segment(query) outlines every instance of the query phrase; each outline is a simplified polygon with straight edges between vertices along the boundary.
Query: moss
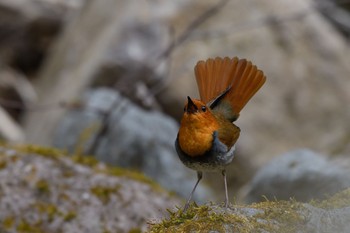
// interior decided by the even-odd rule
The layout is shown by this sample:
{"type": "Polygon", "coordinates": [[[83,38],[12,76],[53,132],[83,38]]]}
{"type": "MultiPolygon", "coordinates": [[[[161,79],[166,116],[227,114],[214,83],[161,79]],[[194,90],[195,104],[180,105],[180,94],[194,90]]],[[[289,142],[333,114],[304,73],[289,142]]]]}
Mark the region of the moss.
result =
{"type": "Polygon", "coordinates": [[[65,222],[70,221],[76,218],[77,217],[77,213],[74,211],[69,211],[66,213],[61,212],[56,205],[49,203],[42,202],[38,202],[33,205],[33,206],[39,213],[45,216],[48,222],[52,222],[55,218],[60,217],[62,217],[65,222]]]}
{"type": "Polygon", "coordinates": [[[74,155],[71,157],[74,162],[87,166],[93,168],[97,165],[98,165],[99,161],[93,157],[91,156],[75,155],[74,155]]]}
{"type": "Polygon", "coordinates": [[[289,232],[297,232],[305,223],[307,219],[307,216],[305,216],[301,213],[306,213],[306,210],[301,203],[299,203],[294,200],[288,201],[267,201],[253,204],[249,207],[263,210],[263,212],[254,216],[254,217],[262,219],[266,221],[267,225],[267,230],[278,231],[282,227],[284,232],[288,233],[289,232]],[[280,224],[273,224],[277,221],[280,224]]]}
{"type": "Polygon", "coordinates": [[[3,159],[1,159],[0,162],[0,169],[2,169],[6,168],[7,164],[7,161],[3,159]]]}
{"type": "Polygon", "coordinates": [[[128,233],[142,233],[141,229],[137,228],[134,228],[130,229],[128,233]]]}
{"type": "Polygon", "coordinates": [[[110,200],[110,196],[117,193],[121,186],[119,185],[115,185],[117,186],[112,187],[96,186],[91,188],[90,190],[92,194],[93,194],[100,199],[103,204],[107,204],[110,200]]]}
{"type": "Polygon", "coordinates": [[[20,233],[45,233],[40,227],[33,225],[29,224],[26,220],[22,219],[18,225],[17,228],[17,232],[20,233]]]}
{"type": "Polygon", "coordinates": [[[132,179],[149,185],[156,191],[164,191],[164,189],[157,183],[150,178],[146,176],[140,172],[136,171],[133,171],[117,167],[108,167],[105,171],[107,174],[115,176],[120,176],[132,179]]]}
{"type": "Polygon", "coordinates": [[[48,194],[50,193],[50,189],[49,184],[46,180],[42,179],[40,179],[40,180],[36,182],[35,186],[37,190],[40,194],[48,194]]]}
{"type": "MultiPolygon", "coordinates": [[[[169,211],[170,217],[158,224],[153,225],[150,230],[150,232],[201,232],[209,232],[210,230],[222,232],[225,232],[225,225],[230,224],[234,224],[241,225],[246,222],[246,217],[237,215],[233,215],[224,213],[216,213],[211,211],[211,207],[207,206],[199,206],[191,205],[189,209],[184,213],[180,209],[176,212],[169,211]]],[[[245,226],[246,231],[237,231],[240,232],[249,232],[250,227],[246,225],[245,226]]]]}
{"type": "Polygon", "coordinates": [[[47,216],[47,220],[50,222],[54,220],[56,216],[62,215],[62,214],[58,209],[56,205],[49,203],[42,202],[38,202],[33,205],[34,209],[35,207],[39,212],[39,213],[43,214],[47,216]]]}
{"type": "Polygon", "coordinates": [[[326,209],[333,209],[346,207],[350,206],[350,188],[348,188],[336,194],[325,200],[314,200],[310,202],[310,204],[316,207],[326,209]]]}
{"type": "MultiPolygon", "coordinates": [[[[89,167],[93,169],[97,172],[104,173],[110,175],[121,177],[124,177],[150,185],[154,191],[158,191],[163,192],[165,191],[161,186],[151,179],[140,172],[106,165],[106,166],[102,168],[98,166],[100,162],[92,156],[80,155],[70,155],[71,159],[76,163],[84,165],[89,167]]],[[[5,145],[7,148],[11,148],[23,153],[31,153],[40,155],[48,158],[57,159],[65,156],[69,157],[69,155],[64,151],[59,150],[54,148],[38,146],[39,145],[5,145]]],[[[67,173],[67,177],[73,174],[71,173],[67,173]]]]}
{"type": "Polygon", "coordinates": [[[71,211],[65,214],[63,219],[67,222],[72,220],[76,218],[77,217],[77,213],[75,211],[71,211]]]}
{"type": "Polygon", "coordinates": [[[13,216],[9,216],[11,217],[7,217],[3,220],[2,225],[4,229],[9,230],[13,227],[15,221],[13,216]]]}
{"type": "Polygon", "coordinates": [[[157,224],[152,224],[149,232],[207,232],[211,230],[221,232],[225,232],[229,229],[235,232],[245,233],[246,232],[280,232],[282,228],[284,232],[296,232],[305,222],[306,218],[300,214],[302,206],[294,201],[285,201],[269,202],[254,204],[247,206],[237,206],[234,211],[233,209],[225,211],[213,206],[199,206],[191,205],[185,214],[180,210],[175,212],[169,211],[170,217],[157,224]],[[256,210],[252,216],[241,212],[249,208],[256,210]]]}
{"type": "Polygon", "coordinates": [[[57,149],[56,148],[39,146],[35,145],[16,145],[18,146],[13,146],[13,147],[21,152],[26,153],[32,153],[40,155],[51,158],[57,158],[61,157],[66,154],[65,152],[57,149]]]}

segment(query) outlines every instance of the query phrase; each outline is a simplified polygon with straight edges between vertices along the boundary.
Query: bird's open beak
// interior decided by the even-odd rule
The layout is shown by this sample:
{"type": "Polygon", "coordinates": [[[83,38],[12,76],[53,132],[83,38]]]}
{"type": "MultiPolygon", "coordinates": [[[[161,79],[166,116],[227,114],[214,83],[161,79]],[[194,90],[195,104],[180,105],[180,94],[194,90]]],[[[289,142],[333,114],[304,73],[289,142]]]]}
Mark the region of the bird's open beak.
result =
{"type": "Polygon", "coordinates": [[[196,105],[194,103],[188,95],[187,99],[188,97],[188,101],[186,111],[188,113],[194,113],[198,111],[198,109],[196,105]]]}

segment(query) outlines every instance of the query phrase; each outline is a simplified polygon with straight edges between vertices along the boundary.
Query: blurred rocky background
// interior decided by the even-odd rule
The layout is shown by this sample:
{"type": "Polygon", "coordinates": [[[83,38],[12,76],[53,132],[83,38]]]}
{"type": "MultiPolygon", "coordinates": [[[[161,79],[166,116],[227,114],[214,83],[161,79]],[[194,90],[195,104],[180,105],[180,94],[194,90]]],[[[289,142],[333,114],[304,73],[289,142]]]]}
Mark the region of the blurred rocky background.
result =
{"type": "MultiPolygon", "coordinates": [[[[141,171],[168,189],[184,197],[189,193],[196,179],[195,174],[180,164],[173,146],[186,96],[198,97],[193,68],[198,60],[219,56],[236,56],[253,61],[267,75],[267,82],[243,110],[237,124],[243,130],[237,146],[237,154],[228,172],[231,201],[250,202],[261,200],[261,196],[280,199],[298,198],[302,201],[325,197],[349,186],[350,123],[350,51],[349,46],[350,24],[350,0],[290,0],[286,1],[260,0],[237,1],[233,0],[128,1],[114,0],[0,0],[0,136],[4,141],[32,143],[58,147],[72,153],[94,157],[109,164],[141,171]]],[[[205,174],[204,181],[196,192],[196,200],[203,202],[210,200],[222,201],[224,196],[220,174],[205,174]]]]}

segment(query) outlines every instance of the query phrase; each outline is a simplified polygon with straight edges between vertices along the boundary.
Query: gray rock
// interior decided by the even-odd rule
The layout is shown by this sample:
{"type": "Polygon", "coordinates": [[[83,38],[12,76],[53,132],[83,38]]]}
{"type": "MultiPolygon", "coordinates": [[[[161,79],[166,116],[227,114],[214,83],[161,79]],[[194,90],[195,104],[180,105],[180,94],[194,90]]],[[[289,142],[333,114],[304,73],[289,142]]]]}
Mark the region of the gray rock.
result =
{"type": "Polygon", "coordinates": [[[148,219],[158,218],[167,214],[165,210],[179,204],[179,200],[165,191],[149,183],[134,179],[126,175],[111,175],[103,164],[98,164],[87,166],[74,162],[66,156],[61,155],[50,149],[41,149],[37,151],[45,151],[45,155],[37,154],[29,145],[29,149],[15,150],[0,146],[0,159],[1,163],[0,176],[0,188],[1,192],[0,205],[0,232],[4,233],[19,232],[46,232],[55,233],[62,232],[69,233],[80,232],[91,233],[114,232],[129,232],[133,229],[138,229],[143,232],[147,229],[147,223],[148,219]]]}
{"type": "Polygon", "coordinates": [[[313,199],[324,198],[341,190],[350,186],[350,172],[329,161],[324,157],[316,153],[309,150],[298,150],[283,155],[274,159],[267,165],[257,172],[250,185],[246,201],[251,202],[257,202],[262,200],[264,196],[271,200],[275,198],[289,200],[287,199],[294,198],[299,201],[306,201],[313,199]]]}
{"type": "MultiPolygon", "coordinates": [[[[54,45],[50,49],[51,53],[46,59],[37,77],[35,88],[38,92],[38,105],[49,103],[58,103],[64,101],[70,101],[79,97],[92,85],[97,86],[110,84],[123,94],[137,101],[144,106],[153,107],[156,103],[154,96],[154,91],[148,89],[153,86],[158,86],[168,66],[162,61],[155,59],[158,55],[170,41],[168,26],[164,21],[154,19],[155,15],[151,14],[146,19],[139,1],[101,0],[99,1],[86,1],[86,5],[66,24],[64,29],[54,45]]],[[[26,135],[31,143],[51,145],[54,130],[60,120],[65,113],[65,109],[58,108],[53,111],[42,111],[38,114],[29,110],[23,120],[24,127],[26,135]]]]}
{"type": "Polygon", "coordinates": [[[349,232],[350,222],[349,224],[350,218],[350,207],[337,208],[333,209],[324,209],[315,207],[309,204],[304,204],[304,206],[309,212],[309,217],[307,220],[307,224],[304,232],[332,233],[333,232],[341,233],[345,233],[349,232]]]}
{"type": "MultiPolygon", "coordinates": [[[[96,90],[88,92],[85,96],[85,108],[81,110],[73,110],[65,116],[58,127],[54,137],[54,145],[72,152],[81,152],[85,154],[94,154],[96,158],[109,164],[140,170],[158,182],[163,186],[178,193],[184,197],[188,196],[196,180],[196,175],[184,166],[177,157],[174,146],[174,142],[178,131],[178,126],[176,122],[170,118],[156,111],[147,111],[140,108],[127,99],[124,98],[115,91],[105,88],[101,88],[96,90]]],[[[195,194],[197,201],[205,201],[210,195],[210,191],[206,188],[201,186],[197,189],[195,194]]]]}

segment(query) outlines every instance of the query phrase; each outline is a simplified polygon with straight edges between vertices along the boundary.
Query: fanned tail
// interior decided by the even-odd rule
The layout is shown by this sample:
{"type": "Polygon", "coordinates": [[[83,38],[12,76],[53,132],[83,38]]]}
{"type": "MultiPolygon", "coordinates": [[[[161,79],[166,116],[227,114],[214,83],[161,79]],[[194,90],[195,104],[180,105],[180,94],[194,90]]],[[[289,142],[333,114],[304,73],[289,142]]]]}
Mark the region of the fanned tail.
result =
{"type": "Polygon", "coordinates": [[[223,58],[217,57],[217,58],[204,61],[199,61],[195,67],[195,74],[201,100],[206,103],[210,102],[222,95],[222,100],[226,100],[230,103],[233,112],[238,116],[240,112],[247,103],[266,81],[266,77],[264,76],[263,72],[250,62],[245,59],[239,59],[235,57],[231,59],[227,57],[223,58]]]}

